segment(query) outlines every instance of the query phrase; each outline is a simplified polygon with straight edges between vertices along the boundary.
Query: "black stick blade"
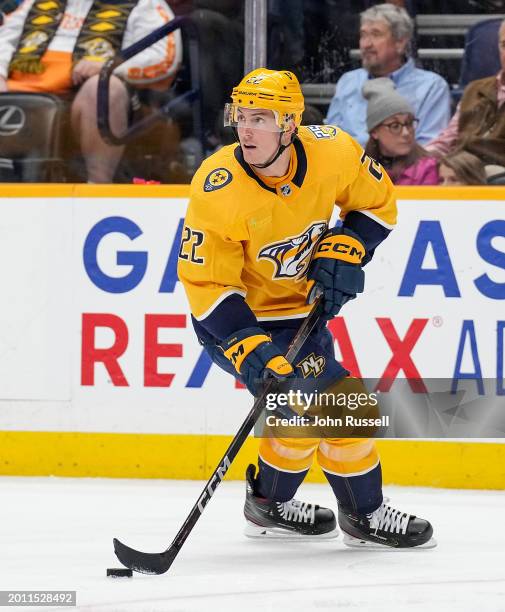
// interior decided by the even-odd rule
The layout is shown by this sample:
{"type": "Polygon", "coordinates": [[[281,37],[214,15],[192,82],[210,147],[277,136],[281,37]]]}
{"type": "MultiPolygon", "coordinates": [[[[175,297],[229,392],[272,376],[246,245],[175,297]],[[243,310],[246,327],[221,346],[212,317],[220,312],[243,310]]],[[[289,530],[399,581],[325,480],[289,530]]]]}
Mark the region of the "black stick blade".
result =
{"type": "Polygon", "coordinates": [[[114,538],[113,542],[115,554],[121,563],[126,567],[140,573],[155,575],[163,574],[169,569],[176,555],[170,549],[161,553],[146,553],[132,549],[118,540],[114,538]]]}

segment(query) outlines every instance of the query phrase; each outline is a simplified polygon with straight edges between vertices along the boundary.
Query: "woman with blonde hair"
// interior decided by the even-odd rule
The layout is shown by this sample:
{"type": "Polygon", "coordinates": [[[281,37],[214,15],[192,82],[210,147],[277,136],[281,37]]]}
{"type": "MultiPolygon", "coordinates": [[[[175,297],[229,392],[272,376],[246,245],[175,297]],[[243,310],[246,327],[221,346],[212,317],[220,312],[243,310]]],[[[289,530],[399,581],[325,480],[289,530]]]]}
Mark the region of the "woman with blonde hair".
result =
{"type": "Polygon", "coordinates": [[[393,182],[398,185],[436,185],[439,181],[438,176],[437,161],[415,141],[415,133],[417,121],[414,115],[414,111],[409,102],[396,91],[393,81],[386,77],[382,77],[368,80],[365,84],[362,91],[364,97],[368,100],[367,113],[367,126],[370,137],[365,148],[366,154],[380,162],[386,170],[393,182]]]}
{"type": "Polygon", "coordinates": [[[482,185],[487,184],[485,168],[483,162],[476,156],[466,151],[461,151],[449,154],[440,159],[439,168],[439,184],[446,186],[469,185],[482,185]]]}

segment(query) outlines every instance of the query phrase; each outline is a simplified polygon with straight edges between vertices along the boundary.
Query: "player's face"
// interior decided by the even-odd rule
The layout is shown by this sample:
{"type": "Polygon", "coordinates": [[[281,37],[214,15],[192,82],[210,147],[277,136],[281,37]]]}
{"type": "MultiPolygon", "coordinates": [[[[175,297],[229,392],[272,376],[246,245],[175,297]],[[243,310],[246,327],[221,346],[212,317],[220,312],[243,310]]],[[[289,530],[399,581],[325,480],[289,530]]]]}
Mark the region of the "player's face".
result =
{"type": "Polygon", "coordinates": [[[387,75],[397,69],[402,63],[407,43],[407,39],[395,40],[392,34],[389,24],[383,20],[378,20],[374,21],[366,21],[361,25],[359,45],[361,53],[362,64],[364,68],[374,75],[379,76],[387,75]]]}
{"type": "Polygon", "coordinates": [[[279,143],[279,128],[276,124],[273,111],[262,109],[254,109],[240,108],[237,113],[237,127],[238,135],[245,161],[250,164],[261,164],[268,160],[276,153],[279,143]]]}
{"type": "Polygon", "coordinates": [[[386,120],[371,132],[372,137],[378,141],[380,150],[383,155],[391,157],[404,156],[409,154],[412,150],[415,144],[415,121],[413,115],[408,114],[397,114],[387,118],[386,120]]]}

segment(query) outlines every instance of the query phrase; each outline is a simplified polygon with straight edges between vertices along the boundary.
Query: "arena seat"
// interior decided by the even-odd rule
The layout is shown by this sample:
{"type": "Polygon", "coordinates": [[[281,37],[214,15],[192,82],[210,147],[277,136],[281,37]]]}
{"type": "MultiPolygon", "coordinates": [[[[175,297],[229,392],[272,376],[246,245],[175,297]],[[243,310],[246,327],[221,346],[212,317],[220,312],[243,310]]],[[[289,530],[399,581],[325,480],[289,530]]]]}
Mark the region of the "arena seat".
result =
{"type": "Polygon", "coordinates": [[[48,182],[62,180],[61,140],[64,105],[56,96],[45,94],[7,92],[0,94],[0,182],[48,182]]]}

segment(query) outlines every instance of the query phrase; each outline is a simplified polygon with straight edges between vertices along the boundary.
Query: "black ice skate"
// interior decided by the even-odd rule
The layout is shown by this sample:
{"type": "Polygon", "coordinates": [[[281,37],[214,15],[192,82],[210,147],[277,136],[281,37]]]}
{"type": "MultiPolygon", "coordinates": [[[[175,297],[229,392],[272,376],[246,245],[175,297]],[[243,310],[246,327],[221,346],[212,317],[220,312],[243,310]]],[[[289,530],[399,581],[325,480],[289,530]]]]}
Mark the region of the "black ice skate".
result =
{"type": "Polygon", "coordinates": [[[345,512],[339,509],[338,519],[340,527],[344,534],[344,543],[349,546],[354,547],[382,549],[387,547],[399,549],[415,548],[432,548],[436,546],[436,541],[432,538],[433,530],[431,525],[428,521],[395,509],[383,502],[379,508],[370,514],[362,515],[345,512]]]}
{"type": "Polygon", "coordinates": [[[287,502],[277,502],[259,497],[255,493],[255,465],[249,465],[246,472],[246,497],[244,512],[247,522],[245,535],[249,537],[291,538],[316,539],[326,539],[338,537],[335,516],[333,510],[293,499],[287,502]]]}

